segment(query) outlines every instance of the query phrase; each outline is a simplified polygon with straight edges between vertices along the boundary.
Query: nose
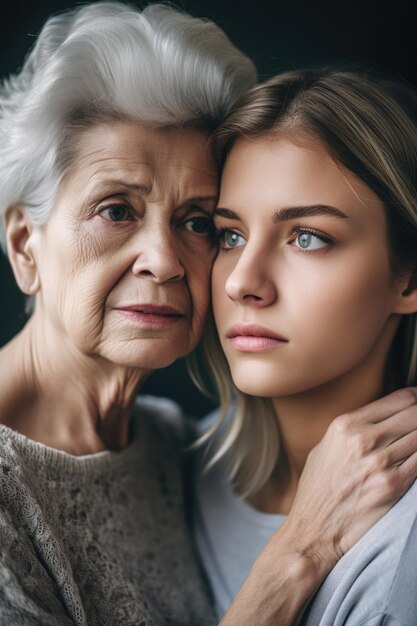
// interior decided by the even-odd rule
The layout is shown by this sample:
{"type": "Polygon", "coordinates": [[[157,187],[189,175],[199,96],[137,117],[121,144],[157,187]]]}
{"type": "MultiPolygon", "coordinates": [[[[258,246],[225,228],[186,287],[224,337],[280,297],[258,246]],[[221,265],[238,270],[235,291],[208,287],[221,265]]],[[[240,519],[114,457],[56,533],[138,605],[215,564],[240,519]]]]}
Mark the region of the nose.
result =
{"type": "Polygon", "coordinates": [[[266,260],[261,250],[251,252],[248,244],[241,255],[232,271],[228,277],[225,284],[225,289],[227,294],[231,299],[240,304],[254,306],[260,308],[273,304],[277,297],[277,292],[275,284],[268,272],[266,266],[266,260]]]}
{"type": "Polygon", "coordinates": [[[140,251],[132,267],[132,271],[135,276],[146,279],[158,284],[163,284],[169,282],[175,282],[181,280],[185,275],[185,269],[180,259],[173,234],[161,229],[146,233],[143,233],[140,244],[140,251]]]}

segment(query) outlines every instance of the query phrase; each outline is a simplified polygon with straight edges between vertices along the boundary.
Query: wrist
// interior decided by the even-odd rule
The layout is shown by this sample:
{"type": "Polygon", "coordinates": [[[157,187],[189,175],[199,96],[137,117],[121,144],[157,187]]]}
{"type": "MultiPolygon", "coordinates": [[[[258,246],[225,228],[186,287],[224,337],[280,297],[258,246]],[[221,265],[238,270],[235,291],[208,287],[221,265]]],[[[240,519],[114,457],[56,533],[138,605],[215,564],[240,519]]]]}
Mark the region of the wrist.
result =
{"type": "Polygon", "coordinates": [[[318,555],[313,555],[308,551],[293,549],[291,545],[286,544],[283,549],[270,545],[266,553],[261,555],[252,568],[248,580],[262,580],[263,593],[272,596],[277,593],[277,580],[280,580],[280,586],[281,590],[285,588],[286,592],[294,599],[297,606],[308,601],[315,592],[327,574],[329,570],[322,562],[318,555]]]}
{"type": "Polygon", "coordinates": [[[298,624],[307,605],[325,576],[317,566],[315,560],[297,550],[292,551],[285,541],[278,540],[271,540],[253,566],[247,579],[231,608],[221,622],[221,626],[251,626],[255,623],[259,626],[293,626],[298,624]]]}
{"type": "Polygon", "coordinates": [[[283,544],[287,553],[293,555],[294,566],[300,567],[303,570],[306,580],[311,580],[311,584],[319,585],[338,561],[342,555],[337,553],[334,541],[326,541],[323,531],[323,529],[315,529],[312,524],[306,532],[305,527],[298,528],[288,519],[279,531],[279,541],[283,544]]]}

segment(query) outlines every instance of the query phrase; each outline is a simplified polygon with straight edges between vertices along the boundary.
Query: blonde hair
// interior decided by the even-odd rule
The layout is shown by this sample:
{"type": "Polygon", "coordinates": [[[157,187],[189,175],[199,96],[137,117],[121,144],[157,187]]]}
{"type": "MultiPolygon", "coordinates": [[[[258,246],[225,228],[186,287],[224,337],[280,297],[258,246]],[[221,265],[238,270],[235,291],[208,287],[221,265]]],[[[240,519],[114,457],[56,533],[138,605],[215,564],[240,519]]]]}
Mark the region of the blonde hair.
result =
{"type": "MultiPolygon", "coordinates": [[[[417,266],[417,94],[406,84],[362,72],[334,69],[286,72],[250,90],[214,134],[214,146],[223,164],[235,142],[240,138],[288,134],[315,137],[324,143],[333,157],[366,183],[384,202],[393,275],[405,270],[414,272],[417,266]]],[[[258,491],[270,477],[277,463],[280,439],[277,419],[270,399],[250,397],[234,387],[226,359],[221,349],[214,322],[211,317],[201,344],[202,353],[221,402],[221,409],[215,423],[199,442],[211,442],[209,467],[226,455],[229,476],[239,494],[246,496],[258,491]]],[[[387,389],[416,383],[417,373],[417,353],[416,314],[403,317],[391,354],[400,359],[400,367],[395,367],[395,380],[387,378],[387,389]]],[[[204,386],[197,354],[192,361],[192,372],[199,387],[204,386]]]]}

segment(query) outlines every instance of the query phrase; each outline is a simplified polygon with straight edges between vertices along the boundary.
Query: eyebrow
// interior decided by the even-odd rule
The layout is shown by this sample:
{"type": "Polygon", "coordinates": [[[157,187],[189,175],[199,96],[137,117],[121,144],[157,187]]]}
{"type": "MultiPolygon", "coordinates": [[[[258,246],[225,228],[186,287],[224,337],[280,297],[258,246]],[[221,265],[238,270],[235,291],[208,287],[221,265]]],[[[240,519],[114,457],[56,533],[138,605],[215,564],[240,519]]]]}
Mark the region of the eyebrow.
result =
{"type": "Polygon", "coordinates": [[[274,212],[272,219],[274,223],[281,221],[296,219],[302,217],[307,217],[319,215],[331,215],[341,219],[348,219],[348,216],[339,209],[328,205],[317,204],[311,205],[292,207],[286,207],[274,212]]]}
{"type": "Polygon", "coordinates": [[[104,177],[98,180],[98,184],[102,185],[103,187],[107,187],[116,186],[123,187],[137,191],[141,193],[148,194],[152,188],[148,185],[139,183],[128,182],[125,180],[117,178],[108,178],[104,177]]]}
{"type": "MultiPolygon", "coordinates": [[[[348,216],[339,209],[328,205],[317,204],[315,205],[311,205],[292,207],[286,207],[274,212],[272,218],[273,223],[306,217],[321,215],[331,215],[341,219],[348,219],[348,216]]],[[[240,221],[241,217],[233,211],[227,208],[217,207],[214,212],[214,214],[228,219],[240,221]]]]}
{"type": "Polygon", "coordinates": [[[226,208],[216,207],[214,210],[213,215],[215,216],[217,215],[228,219],[241,221],[240,220],[241,218],[234,212],[231,210],[226,208]]]}
{"type": "Polygon", "coordinates": [[[218,198],[217,196],[213,195],[209,195],[205,196],[193,196],[188,200],[197,202],[200,201],[208,201],[217,202],[218,198]]]}

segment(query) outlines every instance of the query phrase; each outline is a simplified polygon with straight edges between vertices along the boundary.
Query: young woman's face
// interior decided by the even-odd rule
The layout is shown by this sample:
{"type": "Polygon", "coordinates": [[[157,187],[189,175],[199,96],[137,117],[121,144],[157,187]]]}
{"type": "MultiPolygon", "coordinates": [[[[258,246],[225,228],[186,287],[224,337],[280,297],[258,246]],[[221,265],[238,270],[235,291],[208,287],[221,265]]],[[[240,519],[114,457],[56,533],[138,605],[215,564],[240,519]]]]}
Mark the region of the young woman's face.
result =
{"type": "Polygon", "coordinates": [[[225,165],[215,222],[220,234],[220,250],[214,265],[212,283],[214,313],[221,343],[229,363],[236,387],[249,394],[276,397],[300,393],[320,386],[370,366],[382,369],[399,320],[398,303],[403,289],[393,277],[390,266],[385,216],[382,202],[363,182],[332,159],[323,145],[317,140],[292,141],[284,138],[261,138],[237,141],[225,165]]]}

